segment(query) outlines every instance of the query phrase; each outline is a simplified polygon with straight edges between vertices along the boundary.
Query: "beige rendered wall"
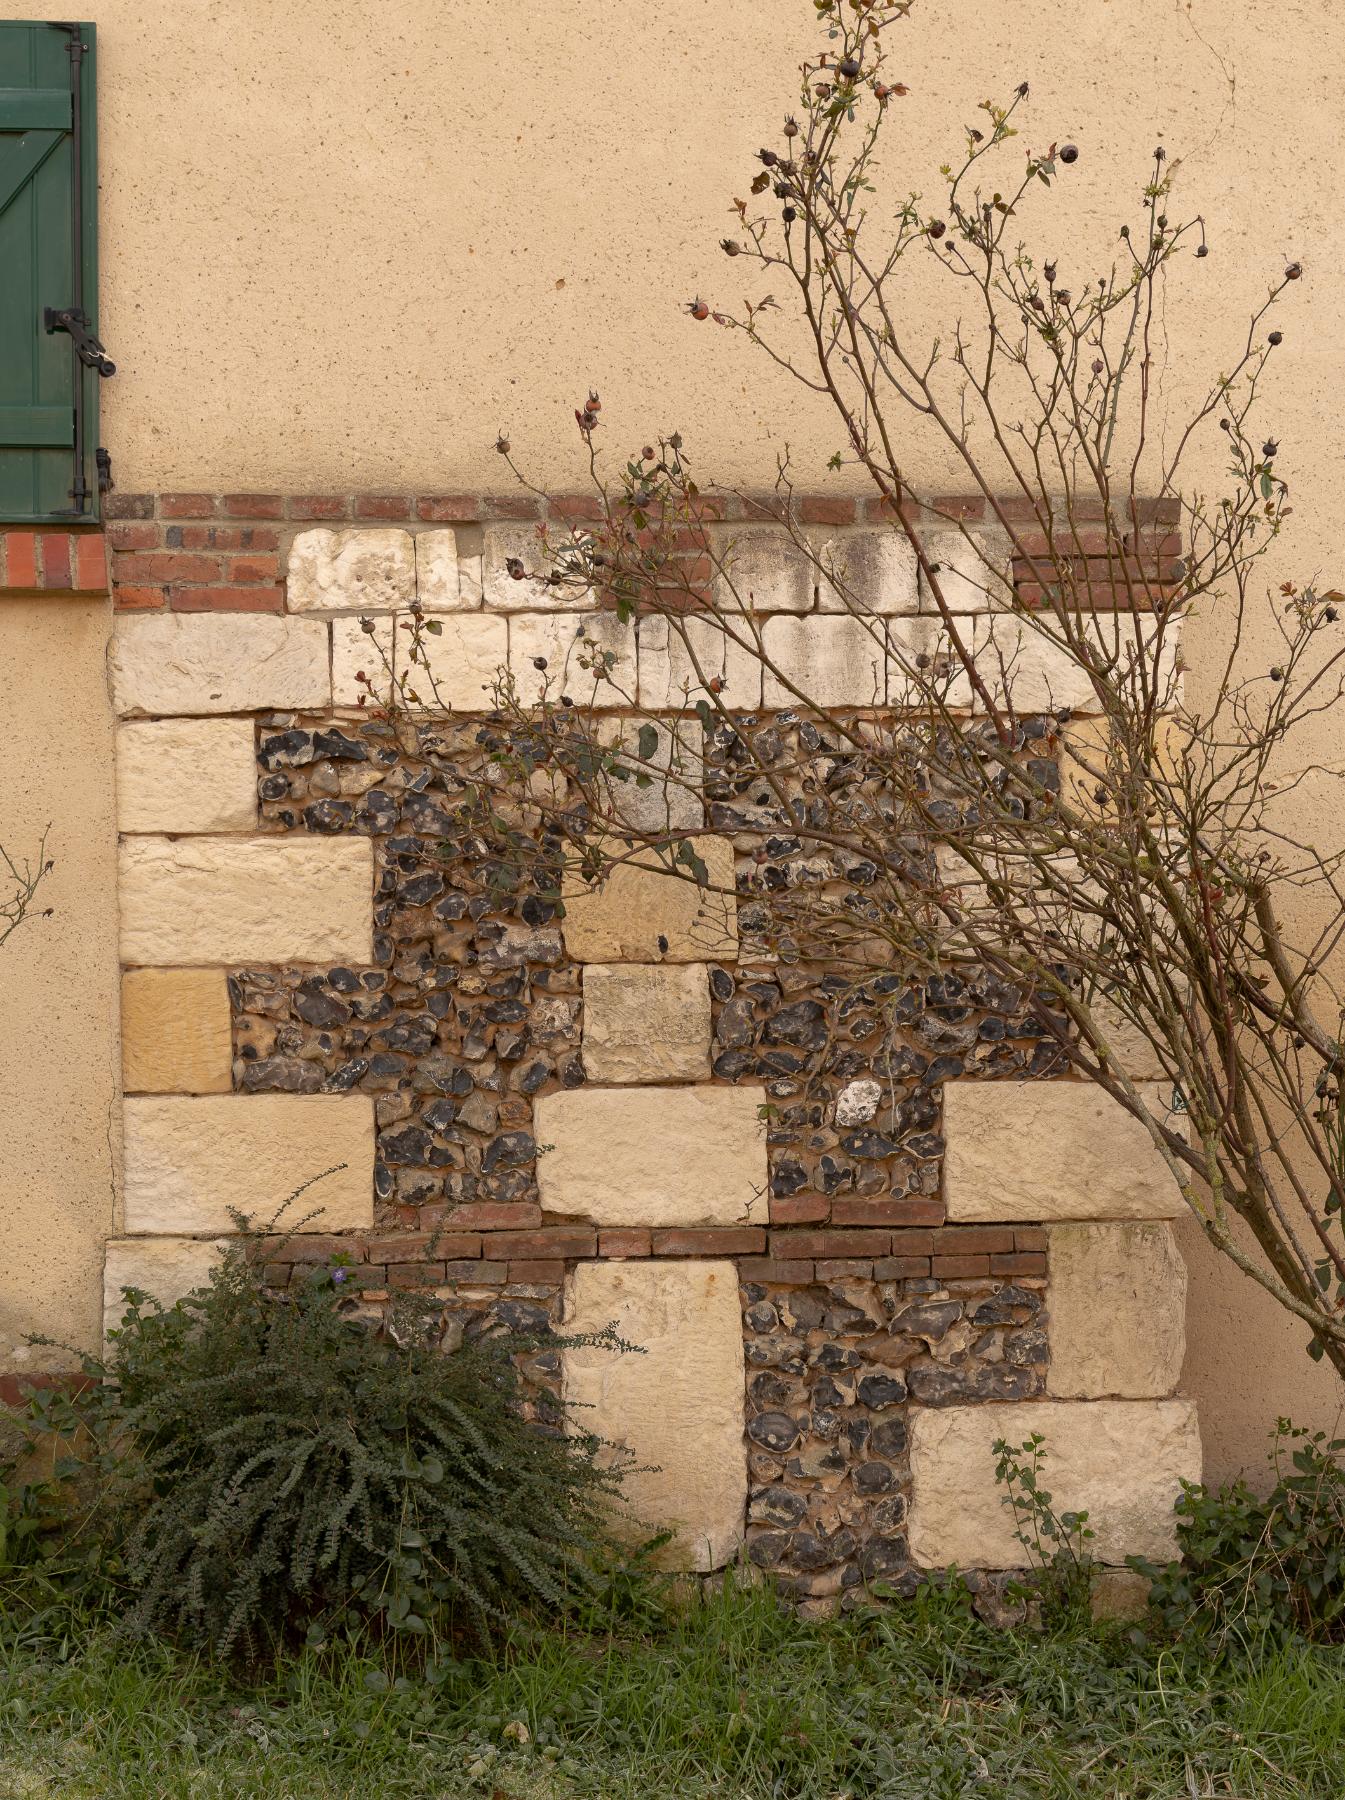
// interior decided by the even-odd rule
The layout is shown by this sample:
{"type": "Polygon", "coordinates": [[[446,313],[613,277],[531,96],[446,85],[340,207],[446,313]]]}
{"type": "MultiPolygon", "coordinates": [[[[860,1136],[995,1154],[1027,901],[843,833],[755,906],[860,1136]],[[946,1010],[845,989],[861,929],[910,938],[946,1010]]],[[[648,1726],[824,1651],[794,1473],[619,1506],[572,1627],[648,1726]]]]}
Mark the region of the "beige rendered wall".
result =
{"type": "Polygon", "coordinates": [[[0,786],[0,842],[18,859],[35,854],[45,825],[54,868],[40,889],[40,905],[53,913],[28,920],[0,949],[0,1237],[5,1255],[0,1287],[0,1372],[54,1368],[69,1360],[23,1344],[30,1331],[58,1335],[79,1348],[97,1348],[100,1324],[103,1242],[113,1228],[118,1107],[116,875],[111,716],[104,667],[111,608],[108,600],[0,600],[0,689],[3,693],[7,747],[5,779],[0,786]]]}
{"type": "MultiPolygon", "coordinates": [[[[838,433],[827,418],[731,337],[678,312],[692,292],[730,303],[755,290],[714,248],[752,156],[790,101],[798,59],[821,44],[809,0],[688,0],[672,9],[611,1],[332,0],[319,15],[273,0],[108,0],[100,8],[104,335],[120,369],[105,391],[105,433],[122,489],[470,491],[502,484],[491,443],[503,426],[541,486],[574,487],[584,478],[570,409],[590,382],[600,387],[614,448],[641,443],[657,426],[681,428],[703,474],[731,484],[768,480],[787,442],[801,486],[819,488],[838,433]]],[[[1336,74],[1345,56],[1345,8],[1326,0],[920,0],[900,34],[902,76],[913,91],[892,112],[893,192],[935,191],[936,171],[981,98],[1032,81],[1028,141],[1077,140],[1083,155],[1057,197],[1024,216],[1024,231],[1078,271],[1110,257],[1115,219],[1133,211],[1155,141],[1181,160],[1179,209],[1208,218],[1212,255],[1171,274],[1161,337],[1183,366],[1216,371],[1282,259],[1300,256],[1308,271],[1287,308],[1268,415],[1295,498],[1294,531],[1266,567],[1267,582],[1317,574],[1342,583],[1336,406],[1345,378],[1336,74]]],[[[1335,1416],[1334,1387],[1274,1322],[1250,1349],[1241,1288],[1196,1254],[1190,1367],[1219,1473],[1260,1454],[1243,1427],[1286,1408],[1305,1418],[1335,1416]]],[[[1293,821],[1338,843],[1341,809],[1333,784],[1320,782],[1293,801],[1293,821]]],[[[1221,621],[1196,620],[1190,638],[1195,693],[1217,661],[1221,621]]],[[[942,454],[914,437],[913,465],[944,486],[942,454]]],[[[917,289],[911,311],[947,328],[952,308],[917,289]]],[[[1301,757],[1340,760],[1333,720],[1301,757]]],[[[1191,384],[1171,374],[1161,402],[1171,425],[1191,384]]],[[[1269,617],[1247,657],[1269,659],[1269,617]]],[[[0,16],[33,16],[24,0],[0,0],[0,16]]]]}

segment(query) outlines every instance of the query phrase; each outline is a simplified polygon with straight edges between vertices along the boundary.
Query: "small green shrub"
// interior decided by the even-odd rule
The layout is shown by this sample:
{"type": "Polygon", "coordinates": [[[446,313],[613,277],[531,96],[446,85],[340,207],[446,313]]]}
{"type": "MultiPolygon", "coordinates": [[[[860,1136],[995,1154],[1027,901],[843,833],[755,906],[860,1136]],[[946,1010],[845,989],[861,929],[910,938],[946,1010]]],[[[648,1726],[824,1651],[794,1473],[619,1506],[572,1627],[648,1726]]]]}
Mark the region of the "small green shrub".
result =
{"type": "MultiPolygon", "coordinates": [[[[87,1389],[43,1410],[43,1423],[82,1444],[98,1488],[101,1538],[118,1542],[130,1596],[125,1622],[139,1635],[161,1630],[224,1655],[244,1648],[252,1655],[303,1625],[316,1641],[336,1613],[423,1640],[467,1628],[478,1638],[534,1601],[561,1609],[596,1583],[595,1556],[605,1545],[604,1510],[620,1486],[620,1468],[599,1461],[597,1438],[525,1419],[515,1358],[529,1341],[503,1336],[444,1352],[434,1303],[411,1293],[383,1326],[354,1312],[340,1267],[316,1270],[307,1282],[277,1297],[262,1285],[247,1245],[229,1252],[206,1286],[168,1310],[134,1289],[106,1359],[84,1358],[87,1389]]],[[[625,1349],[609,1332],[588,1341],[625,1349]]]]}
{"type": "Polygon", "coordinates": [[[1046,1454],[1044,1434],[1034,1432],[1019,1446],[1000,1439],[993,1444],[996,1481],[1006,1490],[1001,1503],[1013,1513],[1016,1539],[1024,1550],[1031,1577],[1023,1596],[1037,1602],[1044,1623],[1053,1625],[1088,1616],[1092,1565],[1087,1546],[1094,1536],[1086,1510],[1056,1512],[1051,1492],[1042,1486],[1041,1477],[1046,1454]]]}
{"type": "Polygon", "coordinates": [[[1242,1479],[1213,1491],[1202,1485],[1185,1484],[1176,1505],[1181,1560],[1162,1566],[1131,1558],[1132,1565],[1152,1579],[1151,1602],[1173,1631],[1225,1638],[1231,1635],[1268,1635],[1282,1639],[1298,1634],[1314,1642],[1345,1642],[1345,1440],[1328,1440],[1325,1433],[1310,1434],[1281,1418],[1276,1425],[1269,1457],[1276,1481],[1265,1497],[1257,1496],[1242,1479]]]}

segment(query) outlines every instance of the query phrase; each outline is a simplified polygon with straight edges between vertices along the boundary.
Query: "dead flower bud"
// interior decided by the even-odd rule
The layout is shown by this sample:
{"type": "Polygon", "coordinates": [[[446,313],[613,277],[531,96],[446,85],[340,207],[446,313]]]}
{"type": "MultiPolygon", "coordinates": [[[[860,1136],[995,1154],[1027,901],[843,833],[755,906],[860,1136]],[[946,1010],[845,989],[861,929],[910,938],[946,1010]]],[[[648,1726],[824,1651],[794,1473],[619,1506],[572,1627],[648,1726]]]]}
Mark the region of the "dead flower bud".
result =
{"type": "Polygon", "coordinates": [[[947,228],[945,222],[941,219],[932,219],[927,228],[928,236],[936,241],[944,236],[947,228]]]}
{"type": "Polygon", "coordinates": [[[519,558],[515,557],[506,558],[505,569],[512,580],[521,580],[525,578],[526,574],[525,566],[519,558]]]}
{"type": "Polygon", "coordinates": [[[708,318],[710,310],[707,303],[698,297],[687,303],[686,309],[693,318],[702,321],[708,318]]]}
{"type": "Polygon", "coordinates": [[[1294,281],[1300,278],[1302,274],[1302,269],[1301,264],[1297,262],[1292,262],[1284,271],[1286,281],[1294,281]]]}
{"type": "Polygon", "coordinates": [[[720,247],[727,256],[733,257],[741,254],[741,246],[734,240],[726,238],[720,241],[720,247]]]}
{"type": "Polygon", "coordinates": [[[1072,143],[1067,143],[1060,148],[1058,155],[1061,162],[1067,165],[1071,165],[1077,161],[1080,153],[1078,147],[1072,143]]]}
{"type": "Polygon", "coordinates": [[[1283,333],[1278,330],[1273,330],[1268,337],[1268,343],[1272,346],[1277,346],[1283,342],[1283,333]]]}
{"type": "Polygon", "coordinates": [[[495,448],[498,453],[502,455],[508,455],[511,447],[509,439],[502,434],[496,439],[495,448]]]}
{"type": "Polygon", "coordinates": [[[1261,448],[1264,456],[1269,459],[1274,457],[1278,452],[1279,446],[1277,441],[1272,439],[1267,439],[1261,448]]]}
{"type": "Polygon", "coordinates": [[[601,402],[598,394],[591,390],[588,395],[586,410],[595,414],[601,411],[601,402]]]}
{"type": "Polygon", "coordinates": [[[656,452],[653,447],[646,445],[641,449],[641,460],[646,461],[654,461],[656,452]]]}
{"type": "Polygon", "coordinates": [[[795,118],[791,115],[786,117],[783,128],[784,135],[788,138],[792,138],[798,135],[800,128],[795,118]]]}

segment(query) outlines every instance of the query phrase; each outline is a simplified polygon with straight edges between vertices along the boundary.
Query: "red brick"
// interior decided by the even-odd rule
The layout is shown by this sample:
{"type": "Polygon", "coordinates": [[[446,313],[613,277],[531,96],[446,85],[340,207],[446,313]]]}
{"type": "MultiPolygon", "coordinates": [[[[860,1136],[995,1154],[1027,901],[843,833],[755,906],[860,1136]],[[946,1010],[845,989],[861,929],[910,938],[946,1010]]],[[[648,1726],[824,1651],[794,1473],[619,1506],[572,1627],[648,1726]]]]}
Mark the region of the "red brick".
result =
{"type": "Polygon", "coordinates": [[[652,1251],[655,1256],[755,1256],[763,1254],[766,1248],[765,1229],[745,1227],[725,1227],[721,1228],[655,1230],[652,1235],[652,1251]]]}
{"type": "Polygon", "coordinates": [[[40,536],[39,544],[42,560],[42,584],[45,588],[55,590],[69,590],[72,586],[70,539],[65,533],[45,533],[40,536]]]}
{"type": "Polygon", "coordinates": [[[102,532],[77,534],[73,540],[75,551],[75,586],[77,590],[106,592],[109,586],[106,542],[102,532]]]}
{"type": "Polygon", "coordinates": [[[1014,1235],[1012,1228],[1007,1226],[948,1226],[934,1233],[935,1254],[967,1255],[972,1254],[990,1254],[1013,1251],[1014,1235]]]}
{"type": "Polygon", "coordinates": [[[30,531],[9,531],[3,533],[6,555],[5,584],[10,587],[35,588],[37,584],[36,541],[35,534],[30,531]]]}
{"type": "Polygon", "coordinates": [[[810,1283],[814,1275],[814,1263],[810,1260],[785,1260],[773,1257],[760,1258],[746,1258],[739,1261],[738,1268],[740,1280],[800,1285],[810,1283]]]}
{"type": "Polygon", "coordinates": [[[651,1233],[648,1229],[628,1228],[614,1228],[599,1231],[598,1242],[598,1254],[603,1257],[621,1258],[646,1257],[651,1254],[651,1233]]]}
{"type": "Polygon", "coordinates": [[[448,1259],[444,1266],[444,1281],[481,1285],[504,1282],[507,1278],[507,1263],[496,1260],[458,1260],[448,1259]]]}
{"type": "Polygon", "coordinates": [[[218,557],[164,549],[140,553],[120,553],[115,557],[114,571],[117,581],[142,582],[210,582],[218,579],[220,566],[218,557]]]}
{"type": "Polygon", "coordinates": [[[479,1257],[481,1249],[480,1235],[473,1233],[420,1230],[415,1232],[392,1233],[369,1236],[363,1240],[369,1261],[376,1263],[404,1262],[432,1255],[440,1260],[451,1258],[464,1259],[479,1257]]]}
{"type": "Polygon", "coordinates": [[[417,1288],[442,1285],[446,1278],[445,1274],[446,1264],[442,1261],[432,1261],[422,1259],[403,1263],[388,1263],[387,1268],[387,1285],[392,1288],[417,1288]]]}
{"type": "Polygon", "coordinates": [[[150,494],[111,493],[104,498],[102,509],[104,520],[149,520],[154,517],[155,496],[150,494]]]}
{"type": "Polygon", "coordinates": [[[127,585],[116,583],[113,589],[115,607],[119,610],[150,610],[164,607],[167,600],[167,589],[161,586],[127,585]]]}
{"type": "Polygon", "coordinates": [[[1047,1275],[1047,1259],[1045,1253],[1029,1252],[1016,1252],[990,1256],[991,1274],[1015,1277],[1042,1276],[1047,1275]]]}
{"type": "Polygon", "coordinates": [[[820,1282],[825,1281],[849,1279],[873,1279],[874,1264],[871,1260],[849,1259],[828,1259],[815,1262],[815,1279],[820,1282]]]}
{"type": "Polygon", "coordinates": [[[525,494],[507,494],[485,497],[482,503],[482,512],[484,517],[500,519],[525,520],[541,518],[541,504],[534,496],[525,494]]]}
{"type": "Polygon", "coordinates": [[[255,553],[242,555],[226,555],[223,560],[223,575],[226,582],[245,583],[276,583],[279,578],[278,557],[274,554],[255,553]]]}
{"type": "Polygon", "coordinates": [[[219,509],[217,496],[201,493],[167,493],[159,496],[158,507],[160,518],[181,518],[202,519],[215,517],[219,509]]]}
{"type": "Polygon", "coordinates": [[[887,1255],[892,1235],[887,1230],[831,1230],[787,1231],[772,1230],[770,1234],[770,1253],[772,1257],[791,1258],[822,1258],[887,1255]]]}
{"type": "Polygon", "coordinates": [[[901,1256],[928,1257],[932,1254],[934,1245],[934,1233],[929,1230],[895,1230],[892,1234],[891,1250],[894,1255],[901,1256]]]}
{"type": "Polygon", "coordinates": [[[915,1226],[941,1224],[944,1218],[944,1208],[940,1200],[923,1197],[884,1197],[837,1198],[832,1205],[832,1224],[838,1225],[872,1226],[886,1224],[897,1226],[915,1226]]]}
{"type": "Polygon", "coordinates": [[[781,1197],[771,1197],[769,1204],[770,1224],[779,1226],[800,1225],[826,1222],[831,1213],[831,1201],[827,1197],[819,1195],[801,1194],[781,1197]]]}
{"type": "Polygon", "coordinates": [[[936,1255],[933,1259],[932,1271],[935,1278],[946,1279],[968,1279],[988,1276],[990,1272],[990,1260],[988,1255],[936,1255]]]}
{"type": "Polygon", "coordinates": [[[156,548],[159,543],[159,528],[156,524],[136,521],[116,521],[109,523],[106,533],[107,539],[113,550],[139,550],[156,548]]]}
{"type": "Polygon", "coordinates": [[[0,1375],[0,1404],[14,1408],[26,1405],[30,1391],[64,1388],[73,1393],[81,1392],[92,1385],[93,1377],[73,1373],[51,1372],[33,1372],[29,1373],[0,1375]]]}
{"type": "Polygon", "coordinates": [[[897,1256],[875,1260],[873,1267],[874,1277],[878,1281],[929,1277],[931,1268],[930,1258],[918,1256],[897,1256]]]}
{"type": "Polygon", "coordinates": [[[456,1206],[446,1215],[453,1227],[483,1230],[490,1229],[524,1229],[541,1227],[542,1221],[541,1206],[534,1202],[476,1202],[456,1206]]]}
{"type": "Polygon", "coordinates": [[[804,523],[841,525],[854,523],[856,516],[856,502],[853,497],[833,496],[804,496],[796,501],[800,517],[804,523]]]}
{"type": "Polygon", "coordinates": [[[594,1257],[597,1252],[596,1230],[588,1227],[553,1227],[534,1231],[506,1230],[489,1233],[483,1239],[483,1254],[487,1256],[526,1259],[568,1259],[574,1257],[594,1257]]]}
{"type": "Polygon", "coordinates": [[[419,519],[430,522],[476,521],[480,515],[480,502],[477,496],[452,495],[420,496],[416,502],[416,514],[419,519]]]}
{"type": "Polygon", "coordinates": [[[175,585],[172,591],[172,606],[175,611],[283,612],[284,589],[280,585],[251,587],[175,585]]]}
{"type": "Polygon", "coordinates": [[[983,516],[986,503],[981,495],[949,495],[937,497],[930,501],[928,510],[942,516],[946,519],[975,520],[983,516]]]}
{"type": "Polygon", "coordinates": [[[565,494],[549,496],[548,509],[550,515],[559,519],[595,522],[604,519],[604,510],[601,502],[596,496],[589,494],[565,494]]]}
{"type": "Polygon", "coordinates": [[[1048,1247],[1048,1232],[1040,1226],[1016,1226],[1014,1230],[1015,1250],[1020,1251],[1046,1251],[1048,1247]]]}
{"type": "Polygon", "coordinates": [[[364,495],[354,498],[354,515],[357,519],[406,520],[412,516],[408,498],[400,495],[364,495]]]}
{"type": "Polygon", "coordinates": [[[280,538],[278,531],[269,526],[199,524],[167,527],[167,543],[190,550],[213,549],[224,551],[243,551],[264,552],[278,550],[280,538]]]}
{"type": "Polygon", "coordinates": [[[508,1263],[508,1281],[512,1284],[532,1285],[553,1284],[558,1285],[565,1279],[567,1264],[562,1260],[521,1260],[508,1263]]]}
{"type": "Polygon", "coordinates": [[[341,520],[350,517],[350,502],[346,496],[302,496],[289,498],[288,507],[289,518],[296,520],[341,520]]]}
{"type": "Polygon", "coordinates": [[[272,494],[234,494],[224,496],[223,509],[227,517],[242,518],[282,519],[285,515],[285,501],[283,496],[272,494]]]}

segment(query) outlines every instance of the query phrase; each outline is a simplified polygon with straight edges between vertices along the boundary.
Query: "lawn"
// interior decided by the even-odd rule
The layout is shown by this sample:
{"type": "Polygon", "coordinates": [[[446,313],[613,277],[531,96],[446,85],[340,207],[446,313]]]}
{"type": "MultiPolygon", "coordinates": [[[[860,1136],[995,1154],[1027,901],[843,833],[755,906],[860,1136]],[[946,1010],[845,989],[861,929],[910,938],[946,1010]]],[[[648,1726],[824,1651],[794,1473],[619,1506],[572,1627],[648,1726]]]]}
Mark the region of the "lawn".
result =
{"type": "Polygon", "coordinates": [[[0,1678],[0,1795],[78,1800],[211,1800],[485,1796],[489,1800],[556,1800],[570,1796],[752,1800],[917,1800],[1219,1796],[1226,1800],[1332,1800],[1345,1792],[1345,1651],[1294,1645],[1210,1658],[1191,1645],[1133,1642],[1123,1628],[992,1631],[946,1595],[829,1621],[803,1621],[761,1590],[727,1591],[688,1610],[643,1613],[581,1630],[515,1631],[494,1658],[447,1661],[430,1679],[388,1679],[384,1660],[347,1643],[285,1659],[264,1681],[236,1679],[165,1649],[130,1645],[109,1627],[66,1615],[6,1616],[0,1678]]]}

